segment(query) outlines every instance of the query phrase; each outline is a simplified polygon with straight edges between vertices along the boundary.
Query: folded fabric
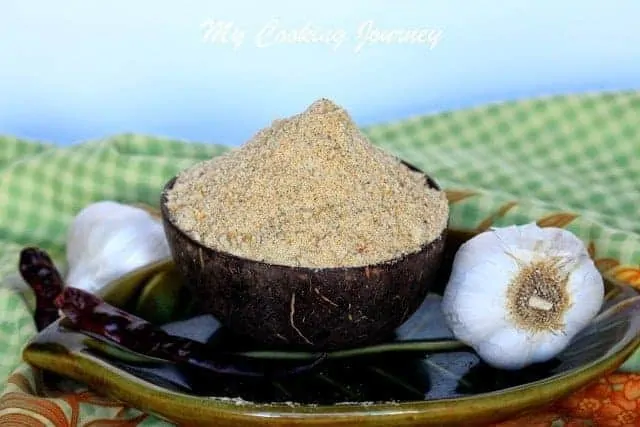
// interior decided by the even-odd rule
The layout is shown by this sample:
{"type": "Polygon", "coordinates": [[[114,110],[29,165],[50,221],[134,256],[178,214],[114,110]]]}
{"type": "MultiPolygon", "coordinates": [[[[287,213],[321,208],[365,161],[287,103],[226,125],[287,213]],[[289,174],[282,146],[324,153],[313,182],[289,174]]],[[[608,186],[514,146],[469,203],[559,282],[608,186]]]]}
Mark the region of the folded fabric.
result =
{"type": "MultiPolygon", "coordinates": [[[[587,242],[599,268],[608,277],[640,288],[640,128],[636,122],[640,114],[640,92],[628,92],[547,98],[485,106],[468,110],[414,118],[364,129],[373,142],[429,173],[446,189],[451,203],[451,227],[473,229],[535,221],[568,228],[587,242]]],[[[49,389],[40,372],[21,362],[21,350],[34,333],[31,296],[17,274],[17,255],[24,246],[35,245],[48,250],[63,269],[65,233],[73,216],[84,206],[94,201],[107,199],[130,203],[158,204],[160,188],[172,175],[196,162],[225,152],[229,147],[128,134],[67,147],[0,137],[0,343],[0,377],[4,385],[0,400],[0,425],[106,425],[157,426],[170,424],[85,389],[57,390],[49,389]]],[[[640,426],[640,356],[637,352],[621,369],[546,409],[500,425],[559,426],[597,425],[602,426],[640,426]]]]}

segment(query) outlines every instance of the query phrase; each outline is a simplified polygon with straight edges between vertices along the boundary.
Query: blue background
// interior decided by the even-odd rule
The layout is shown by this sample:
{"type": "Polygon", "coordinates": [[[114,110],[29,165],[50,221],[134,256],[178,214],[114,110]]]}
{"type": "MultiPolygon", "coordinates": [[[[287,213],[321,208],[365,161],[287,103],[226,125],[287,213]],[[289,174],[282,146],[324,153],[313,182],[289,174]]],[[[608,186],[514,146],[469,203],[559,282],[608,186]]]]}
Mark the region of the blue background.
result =
{"type": "Polygon", "coordinates": [[[559,93],[640,88],[640,1],[628,0],[607,1],[417,1],[239,1],[187,0],[179,1],[125,0],[95,1],[78,0],[2,1],[0,5],[0,133],[67,144],[123,132],[135,132],[238,145],[275,118],[297,113],[318,97],[329,97],[348,108],[358,123],[363,125],[490,102],[559,93]],[[279,44],[261,48],[255,44],[255,35],[274,17],[282,28],[295,29],[309,23],[318,28],[344,30],[348,38],[337,50],[326,44],[279,44]],[[359,53],[353,52],[359,26],[370,19],[380,28],[429,28],[443,31],[436,47],[402,44],[367,46],[359,53]],[[226,20],[246,33],[241,47],[204,41],[202,23],[209,19],[226,20]]]}

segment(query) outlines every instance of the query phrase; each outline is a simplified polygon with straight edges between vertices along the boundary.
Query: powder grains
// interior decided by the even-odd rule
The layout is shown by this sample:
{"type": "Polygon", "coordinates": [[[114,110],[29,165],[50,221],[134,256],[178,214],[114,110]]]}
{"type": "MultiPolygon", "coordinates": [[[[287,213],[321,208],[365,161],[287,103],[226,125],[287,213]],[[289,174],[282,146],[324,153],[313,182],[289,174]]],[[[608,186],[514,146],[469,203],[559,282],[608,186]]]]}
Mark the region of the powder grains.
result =
{"type": "Polygon", "coordinates": [[[346,111],[328,100],[322,99],[313,103],[305,112],[287,119],[275,121],[271,126],[258,132],[254,137],[240,148],[196,165],[182,172],[167,195],[167,207],[176,225],[206,246],[242,257],[276,264],[317,268],[363,266],[394,259],[404,254],[414,252],[437,237],[447,225],[448,205],[444,192],[426,188],[425,176],[411,171],[391,155],[372,145],[356,126],[346,111]]]}

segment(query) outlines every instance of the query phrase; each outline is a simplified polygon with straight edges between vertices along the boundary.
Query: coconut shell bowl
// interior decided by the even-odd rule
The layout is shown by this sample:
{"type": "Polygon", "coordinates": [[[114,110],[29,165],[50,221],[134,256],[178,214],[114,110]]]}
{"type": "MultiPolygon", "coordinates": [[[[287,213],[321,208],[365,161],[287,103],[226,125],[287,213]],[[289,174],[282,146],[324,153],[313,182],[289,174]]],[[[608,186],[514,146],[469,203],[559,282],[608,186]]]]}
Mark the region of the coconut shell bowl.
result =
{"type": "MultiPolygon", "coordinates": [[[[172,219],[166,205],[168,192],[174,185],[176,178],[172,178],[166,185],[161,197],[161,212],[166,234],[176,266],[197,301],[200,312],[214,315],[229,330],[258,344],[279,348],[324,351],[371,345],[392,337],[395,330],[409,318],[421,305],[430,289],[442,260],[446,236],[446,229],[434,240],[424,245],[420,250],[386,262],[359,267],[311,268],[277,265],[243,258],[207,247],[193,239],[178,227],[172,219]]],[[[440,189],[432,179],[427,177],[427,186],[440,189]]]]}

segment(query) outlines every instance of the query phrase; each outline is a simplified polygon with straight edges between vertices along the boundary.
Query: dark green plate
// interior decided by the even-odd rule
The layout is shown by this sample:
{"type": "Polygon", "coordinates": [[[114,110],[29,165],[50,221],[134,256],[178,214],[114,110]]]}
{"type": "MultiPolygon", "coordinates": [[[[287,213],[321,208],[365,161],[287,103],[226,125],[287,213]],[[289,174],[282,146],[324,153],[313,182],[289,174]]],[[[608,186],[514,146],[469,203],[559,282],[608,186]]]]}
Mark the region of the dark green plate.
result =
{"type": "MultiPolygon", "coordinates": [[[[212,375],[187,366],[180,366],[141,357],[74,332],[57,322],[38,335],[24,350],[24,359],[33,365],[87,383],[100,391],[169,420],[188,425],[310,425],[316,426],[467,425],[496,421],[551,402],[616,368],[640,345],[640,296],[631,288],[607,282],[607,301],[601,314],[573,340],[570,346],[553,360],[517,371],[503,371],[489,367],[471,350],[452,339],[439,309],[439,293],[446,282],[453,254],[470,233],[451,230],[446,257],[437,285],[417,313],[398,330],[396,338],[379,346],[332,353],[316,370],[308,374],[273,381],[212,375]]],[[[282,366],[314,355],[259,348],[232,335],[209,316],[190,315],[190,298],[182,287],[171,260],[146,267],[111,284],[102,294],[106,300],[159,324],[173,333],[208,342],[214,346],[252,354],[252,363],[282,366]]]]}

